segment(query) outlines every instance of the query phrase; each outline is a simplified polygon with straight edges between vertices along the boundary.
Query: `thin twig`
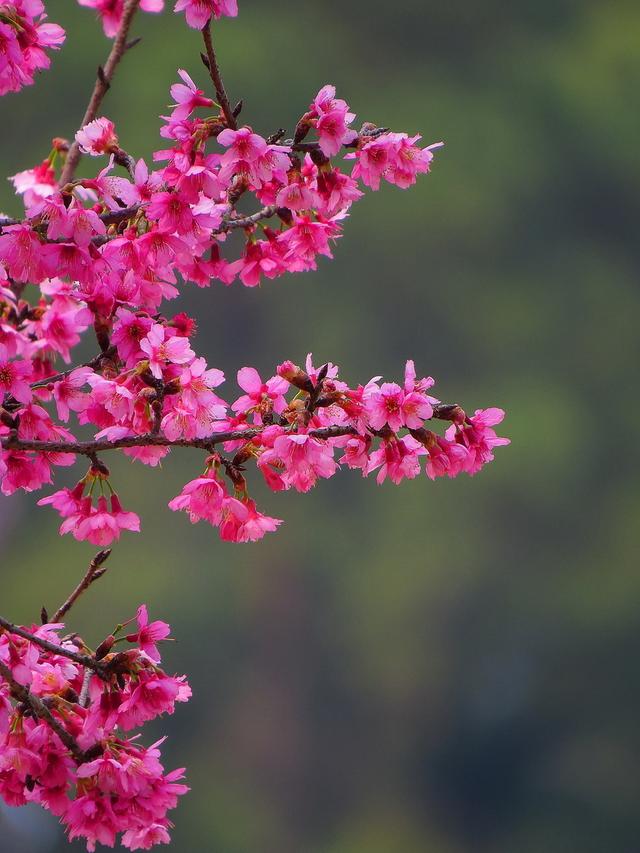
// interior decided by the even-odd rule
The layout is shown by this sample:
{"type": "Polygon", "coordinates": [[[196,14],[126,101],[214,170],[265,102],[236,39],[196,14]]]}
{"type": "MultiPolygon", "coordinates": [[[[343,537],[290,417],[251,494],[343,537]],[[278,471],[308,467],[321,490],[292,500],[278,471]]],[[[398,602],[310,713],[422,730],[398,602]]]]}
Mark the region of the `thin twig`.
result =
{"type": "Polygon", "coordinates": [[[258,222],[262,219],[274,216],[278,207],[274,205],[270,205],[265,207],[253,214],[243,217],[225,220],[216,233],[220,233],[229,230],[248,227],[258,222]]]}
{"type": "Polygon", "coordinates": [[[85,669],[83,678],[83,682],[79,699],[79,703],[81,707],[88,707],[89,703],[89,695],[91,679],[92,675],[91,670],[85,669]]]}
{"type": "MultiPolygon", "coordinates": [[[[101,104],[109,88],[117,67],[128,48],[128,34],[134,17],[138,9],[140,0],[126,0],[119,29],[114,41],[111,51],[104,66],[99,68],[93,91],[80,127],[84,127],[96,118],[101,104]]],[[[81,155],[79,144],[75,140],[69,150],[59,183],[60,186],[64,186],[72,180],[78,165],[81,155]]]]}
{"type": "Polygon", "coordinates": [[[53,615],[51,621],[54,623],[61,621],[81,595],[97,580],[106,572],[106,567],[102,567],[111,554],[111,549],[99,551],[92,560],[86,573],[78,585],[65,601],[53,615]]]}
{"type": "Polygon", "coordinates": [[[99,367],[104,359],[108,359],[117,354],[116,347],[111,347],[109,351],[100,354],[90,361],[74,367],[31,384],[32,389],[43,387],[62,381],[70,376],[74,371],[84,367],[95,369],[99,367]]]}
{"type": "Polygon", "coordinates": [[[214,49],[211,34],[210,21],[201,29],[206,50],[207,66],[216,91],[217,99],[220,106],[228,127],[233,130],[237,130],[237,124],[235,116],[227,95],[214,49]]]}
{"type": "Polygon", "coordinates": [[[43,720],[58,736],[61,741],[71,753],[78,763],[82,763],[85,759],[85,754],[73,737],[53,715],[50,710],[41,699],[33,694],[28,688],[16,681],[9,667],[0,661],[0,674],[8,684],[14,698],[28,706],[34,715],[43,720]]]}
{"type": "Polygon", "coordinates": [[[87,667],[99,673],[104,673],[105,666],[89,655],[78,653],[66,648],[41,638],[37,636],[25,629],[17,626],[0,616],[0,627],[9,633],[23,638],[45,650],[53,654],[63,656],[82,666],[87,667]]]}
{"type": "MultiPolygon", "coordinates": [[[[90,457],[102,452],[126,448],[156,446],[196,448],[211,452],[215,445],[229,441],[250,440],[261,434],[263,428],[250,428],[245,430],[237,430],[215,433],[204,439],[169,439],[164,436],[151,433],[112,440],[99,440],[80,442],[63,442],[28,440],[19,439],[14,432],[0,439],[0,444],[4,450],[41,452],[46,453],[71,453],[90,457]]],[[[307,433],[313,437],[325,439],[357,434],[356,428],[349,426],[332,426],[311,430],[307,433]]]]}

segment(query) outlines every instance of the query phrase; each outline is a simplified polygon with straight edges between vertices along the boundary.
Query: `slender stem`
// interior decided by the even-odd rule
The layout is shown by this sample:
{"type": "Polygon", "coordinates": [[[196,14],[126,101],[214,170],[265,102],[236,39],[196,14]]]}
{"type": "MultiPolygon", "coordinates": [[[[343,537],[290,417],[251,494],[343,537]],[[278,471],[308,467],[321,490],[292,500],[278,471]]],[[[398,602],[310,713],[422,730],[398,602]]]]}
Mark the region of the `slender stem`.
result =
{"type": "Polygon", "coordinates": [[[79,699],[79,703],[81,707],[88,707],[89,703],[89,693],[92,673],[89,669],[85,669],[83,678],[83,682],[79,699]]]}
{"type": "Polygon", "coordinates": [[[97,672],[101,673],[104,669],[103,665],[91,656],[74,652],[66,648],[38,637],[25,629],[15,625],[0,616],[0,627],[10,633],[21,637],[31,642],[50,653],[66,657],[82,666],[87,667],[97,672]]]}
{"type": "MultiPolygon", "coordinates": [[[[128,34],[134,17],[138,9],[140,0],[126,0],[119,29],[104,67],[99,69],[92,94],[81,124],[81,128],[96,118],[101,104],[109,88],[116,69],[127,49],[128,34]]],[[[79,144],[75,140],[69,150],[59,183],[60,186],[65,186],[73,177],[77,168],[81,155],[79,144]]]]}
{"type": "Polygon", "coordinates": [[[74,590],[54,614],[51,619],[51,623],[56,623],[62,620],[80,596],[97,580],[107,571],[103,565],[111,554],[111,549],[107,549],[99,552],[92,560],[86,573],[83,578],[74,590]]]}
{"type": "Polygon", "coordinates": [[[84,367],[88,367],[92,369],[99,368],[103,359],[116,355],[115,346],[111,350],[100,354],[90,361],[74,367],[67,370],[31,384],[32,389],[42,387],[46,387],[51,384],[62,381],[71,375],[74,371],[84,367]]]}
{"type": "Polygon", "coordinates": [[[218,231],[226,231],[234,229],[247,227],[257,223],[264,218],[269,218],[275,215],[277,208],[274,204],[265,207],[253,214],[235,219],[229,219],[223,222],[218,231]]]}
{"type": "Polygon", "coordinates": [[[53,731],[57,734],[61,741],[69,750],[78,763],[82,763],[85,759],[85,755],[74,738],[54,716],[49,709],[40,698],[31,693],[29,689],[15,680],[9,667],[0,661],[0,674],[9,685],[14,698],[28,706],[35,715],[47,723],[53,731]]]}
{"type": "Polygon", "coordinates": [[[214,49],[211,34],[211,26],[209,21],[202,30],[202,33],[206,51],[209,72],[215,88],[217,99],[229,128],[234,130],[238,127],[227,95],[214,49]]]}
{"type": "MultiPolygon", "coordinates": [[[[215,445],[229,441],[250,440],[261,434],[263,428],[252,428],[244,430],[237,430],[215,433],[204,439],[179,439],[171,440],[164,436],[150,433],[113,440],[99,440],[80,442],[63,442],[28,440],[22,440],[13,434],[0,438],[0,445],[6,450],[43,452],[50,453],[71,453],[90,457],[101,452],[126,448],[154,446],[179,447],[188,447],[202,449],[210,452],[215,445]]],[[[356,428],[349,426],[332,426],[311,430],[307,433],[315,438],[326,439],[357,434],[356,428]]]]}

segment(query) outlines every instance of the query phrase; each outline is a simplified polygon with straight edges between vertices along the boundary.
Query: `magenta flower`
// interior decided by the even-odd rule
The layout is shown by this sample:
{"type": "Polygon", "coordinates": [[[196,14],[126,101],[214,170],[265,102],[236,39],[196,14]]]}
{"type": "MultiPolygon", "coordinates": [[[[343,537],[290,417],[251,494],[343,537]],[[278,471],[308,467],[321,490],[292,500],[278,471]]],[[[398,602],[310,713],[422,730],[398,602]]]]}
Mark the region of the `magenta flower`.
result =
{"type": "Polygon", "coordinates": [[[136,643],[151,659],[157,663],[162,659],[157,647],[157,643],[167,638],[170,633],[170,627],[166,622],[160,621],[155,621],[149,624],[148,613],[146,605],[141,605],[138,609],[137,614],[138,632],[127,635],[127,642],[136,643]]]}
{"type": "Polygon", "coordinates": [[[491,408],[483,410],[477,410],[472,418],[468,418],[464,426],[453,425],[446,431],[446,438],[450,441],[455,441],[462,445],[467,451],[467,460],[464,470],[471,475],[477,473],[486,464],[494,459],[493,447],[510,445],[510,439],[497,436],[492,427],[502,422],[506,413],[501,408],[491,408]]]}
{"type": "Polygon", "coordinates": [[[118,148],[118,139],[115,133],[115,126],[109,119],[101,117],[94,120],[87,124],[76,133],[75,138],[83,152],[92,156],[98,156],[111,153],[118,148]]]}
{"type": "Polygon", "coordinates": [[[240,542],[258,541],[263,538],[266,533],[275,531],[282,522],[281,520],[269,517],[257,511],[255,502],[249,499],[241,500],[230,497],[225,499],[223,509],[223,517],[220,527],[220,536],[223,541],[240,542]]]}
{"type": "Polygon", "coordinates": [[[197,107],[211,107],[214,103],[212,99],[204,96],[203,90],[198,89],[195,83],[185,70],[178,69],[178,74],[184,82],[171,85],[170,93],[176,104],[172,110],[172,119],[177,120],[181,120],[189,116],[197,107]]]}
{"type": "Polygon", "coordinates": [[[93,373],[90,368],[77,368],[64,378],[53,385],[53,394],[59,419],[67,424],[71,411],[78,413],[86,410],[90,403],[88,394],[81,390],[87,383],[87,377],[93,373]]]}
{"type": "MultiPolygon", "coordinates": [[[[102,22],[104,32],[106,36],[112,38],[117,34],[121,21],[124,8],[124,0],[78,0],[79,5],[95,9],[102,22]]],[[[154,13],[162,12],[164,5],[164,0],[141,0],[140,7],[143,11],[154,13]]]]}
{"type": "Polygon", "coordinates": [[[244,127],[237,130],[225,129],[218,136],[218,142],[228,150],[222,156],[221,162],[224,167],[242,162],[250,164],[256,161],[267,152],[268,146],[265,139],[252,131],[250,127],[244,127]]]}
{"type": "Polygon", "coordinates": [[[237,413],[255,413],[258,423],[262,423],[262,416],[272,411],[281,414],[287,406],[284,395],[289,388],[289,384],[286,380],[279,376],[272,377],[264,383],[255,368],[245,367],[238,371],[237,378],[238,384],[246,393],[235,401],[232,406],[233,411],[237,413]]]}
{"type": "Polygon", "coordinates": [[[25,403],[29,403],[32,398],[32,392],[28,380],[31,374],[31,370],[28,363],[24,361],[14,361],[9,359],[7,347],[0,343],[0,397],[7,393],[20,402],[25,403]]]}
{"type": "Polygon", "coordinates": [[[183,488],[181,494],[169,503],[169,508],[174,511],[188,511],[191,524],[204,519],[214,526],[218,526],[222,517],[222,507],[226,492],[223,486],[211,470],[206,475],[189,482],[183,488]]]}
{"type": "Polygon", "coordinates": [[[163,375],[163,370],[170,364],[187,364],[194,359],[195,355],[189,344],[188,339],[180,336],[168,336],[166,327],[157,323],[152,326],[147,335],[141,342],[139,346],[149,359],[149,367],[155,377],[161,379],[163,375]]]}
{"type": "Polygon", "coordinates": [[[237,16],[238,12],[237,0],[177,0],[174,9],[175,12],[185,11],[187,24],[191,27],[197,29],[202,29],[212,17],[216,19],[224,16],[233,17],[237,16]]]}

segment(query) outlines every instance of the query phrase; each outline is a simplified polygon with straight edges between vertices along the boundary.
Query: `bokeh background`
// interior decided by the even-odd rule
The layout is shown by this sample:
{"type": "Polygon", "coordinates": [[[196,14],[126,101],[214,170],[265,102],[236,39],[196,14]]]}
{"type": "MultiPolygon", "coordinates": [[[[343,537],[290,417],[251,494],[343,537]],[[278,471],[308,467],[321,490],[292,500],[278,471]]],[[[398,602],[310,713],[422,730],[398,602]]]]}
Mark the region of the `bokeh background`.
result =
{"type": "MultiPolygon", "coordinates": [[[[349,380],[400,376],[406,356],[437,378],[441,397],[467,406],[500,405],[509,411],[503,430],[514,443],[476,480],[378,486],[347,472],[305,496],[257,492],[268,512],[287,520],[278,534],[257,545],[225,546],[211,529],[170,513],[165,504],[200,468],[199,454],[177,453],[161,473],[114,463],[114,482],[129,504],[143,515],[145,537],[125,536],[114,552],[108,576],[74,610],[73,626],[95,641],[144,599],[155,617],[170,620],[179,642],[166,650],[168,669],[189,672],[195,699],[156,729],[169,732],[167,766],[187,765],[192,791],[176,813],[175,853],[636,853],[640,848],[640,738],[638,510],[638,277],[640,10],[637,0],[495,0],[306,2],[242,0],[240,18],[217,25],[216,38],[231,98],[245,97],[244,119],[262,133],[292,126],[322,83],[333,81],[361,118],[447,142],[431,174],[408,193],[389,187],[357,204],[334,257],[315,273],[267,283],[259,290],[221,287],[184,292],[181,307],[199,316],[199,348],[232,379],[237,368],[252,363],[267,373],[283,358],[337,361],[349,380]]],[[[109,48],[91,13],[66,0],[49,0],[50,17],[68,29],[68,44],[33,88],[0,101],[2,173],[10,175],[43,159],[52,136],[72,134],[82,114],[96,66],[109,48]]],[[[58,538],[56,516],[28,497],[0,501],[0,611],[24,623],[36,617],[43,602],[52,607],[83,571],[94,549],[58,538]]],[[[104,106],[128,151],[147,157],[158,146],[158,124],[179,66],[206,85],[198,35],[169,12],[160,17],[141,15],[134,29],[144,40],[128,57],[104,106]]],[[[2,812],[2,851],[67,851],[59,829],[32,812],[2,812]]],[[[0,210],[19,211],[8,184],[0,187],[0,210]]]]}

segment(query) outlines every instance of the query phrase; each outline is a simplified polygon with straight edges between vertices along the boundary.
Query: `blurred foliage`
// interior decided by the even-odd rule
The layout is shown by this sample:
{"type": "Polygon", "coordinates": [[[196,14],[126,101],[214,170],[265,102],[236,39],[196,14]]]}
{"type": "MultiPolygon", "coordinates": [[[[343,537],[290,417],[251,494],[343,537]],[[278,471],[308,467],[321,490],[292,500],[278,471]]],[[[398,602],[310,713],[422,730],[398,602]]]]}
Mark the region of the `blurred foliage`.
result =
{"type": "MultiPolygon", "coordinates": [[[[199,348],[232,379],[236,368],[253,363],[266,372],[285,357],[336,361],[354,382],[378,373],[398,377],[406,355],[437,378],[440,395],[467,406],[502,405],[513,446],[475,481],[378,487],[347,473],[307,496],[258,494],[268,512],[287,519],[279,534],[256,546],[225,546],[209,528],[169,514],[165,502],[200,468],[198,454],[176,454],[161,473],[114,464],[114,481],[130,506],[141,511],[146,536],[125,538],[115,550],[109,574],[74,611],[73,627],[97,639],[145,599],[157,617],[170,619],[179,642],[167,650],[168,668],[190,672],[195,700],[158,729],[170,731],[168,765],[186,762],[193,790],[177,814],[173,850],[183,853],[563,853],[627,853],[638,849],[638,636],[637,419],[638,308],[639,116],[635,104],[640,78],[640,6],[636,0],[517,0],[513,3],[415,0],[392,4],[242,0],[240,18],[215,27],[230,96],[245,99],[244,119],[263,133],[293,125],[319,87],[330,79],[362,118],[447,141],[431,175],[408,194],[389,187],[356,206],[332,261],[317,273],[267,284],[259,291],[220,287],[185,292],[180,305],[199,317],[199,348]]],[[[11,174],[43,159],[51,136],[71,134],[83,110],[95,68],[109,47],[90,13],[69,0],[49,0],[50,17],[68,29],[68,44],[34,88],[0,101],[2,172],[11,174]]],[[[127,150],[149,158],[178,66],[206,85],[198,34],[169,14],[140,17],[135,29],[144,41],[128,56],[104,106],[127,150]]],[[[1,502],[1,611],[27,622],[70,587],[93,552],[57,537],[55,518],[29,498],[1,502]]],[[[17,201],[1,186],[0,209],[17,213],[17,201]]]]}

